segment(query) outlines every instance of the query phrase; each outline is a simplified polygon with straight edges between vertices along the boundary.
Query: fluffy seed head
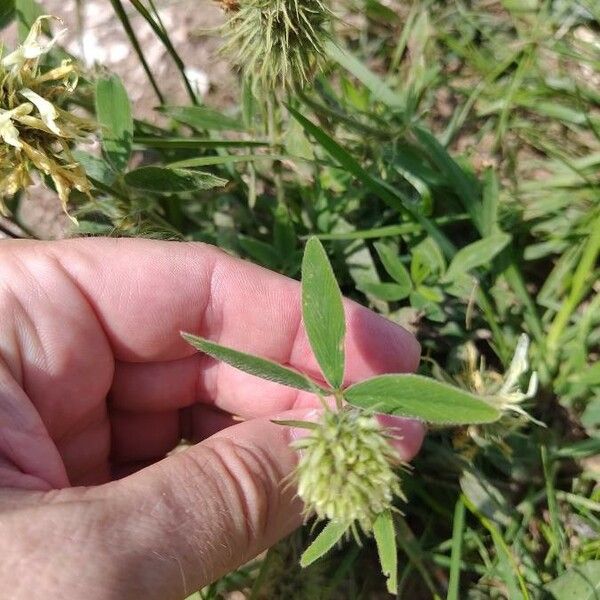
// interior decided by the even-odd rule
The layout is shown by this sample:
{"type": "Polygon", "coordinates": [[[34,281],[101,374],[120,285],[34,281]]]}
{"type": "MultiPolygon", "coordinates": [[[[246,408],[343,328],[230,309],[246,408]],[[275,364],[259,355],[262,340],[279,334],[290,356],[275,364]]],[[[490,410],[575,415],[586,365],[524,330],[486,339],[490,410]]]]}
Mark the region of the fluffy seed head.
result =
{"type": "Polygon", "coordinates": [[[403,498],[399,478],[393,467],[397,458],[384,431],[374,417],[353,409],[345,409],[338,412],[325,411],[322,420],[306,437],[295,442],[293,446],[302,452],[295,472],[299,495],[304,502],[306,516],[316,513],[317,517],[340,523],[354,529],[357,523],[366,535],[372,531],[374,522],[378,515],[391,508],[395,496],[403,498]]]}
{"type": "Polygon", "coordinates": [[[45,22],[58,19],[48,16],[41,16],[36,20],[24,42],[13,52],[3,57],[0,47],[0,212],[4,211],[3,199],[13,195],[31,184],[30,170],[35,169],[52,179],[65,210],[70,191],[74,188],[89,195],[90,185],[84,170],[73,158],[70,149],[72,143],[89,135],[96,127],[94,123],[64,110],[59,106],[74,92],[77,82],[77,74],[73,64],[66,59],[59,67],[44,71],[40,66],[40,60],[54,45],[63,32],[48,41],[44,40],[42,29],[45,22]]]}
{"type": "Polygon", "coordinates": [[[324,44],[327,37],[325,26],[331,17],[331,12],[322,0],[241,0],[233,4],[227,3],[230,17],[223,30],[226,41],[222,52],[230,55],[246,77],[252,81],[255,92],[267,92],[300,88],[306,85],[322,61],[324,53],[324,44]]]}

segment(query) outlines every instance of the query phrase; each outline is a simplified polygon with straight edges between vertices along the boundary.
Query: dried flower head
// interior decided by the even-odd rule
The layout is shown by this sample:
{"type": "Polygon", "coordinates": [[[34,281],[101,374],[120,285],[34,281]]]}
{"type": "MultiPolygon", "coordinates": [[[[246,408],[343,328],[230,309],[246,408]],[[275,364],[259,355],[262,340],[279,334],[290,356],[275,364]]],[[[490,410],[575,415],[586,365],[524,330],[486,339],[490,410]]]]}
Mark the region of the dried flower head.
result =
{"type": "Polygon", "coordinates": [[[73,158],[70,147],[73,142],[86,137],[97,128],[94,123],[63,110],[59,105],[74,92],[77,84],[77,74],[73,64],[66,60],[58,67],[44,71],[40,66],[40,60],[54,45],[64,31],[47,41],[43,41],[42,29],[45,22],[59,19],[49,16],[41,16],[36,20],[24,42],[13,52],[3,57],[0,48],[0,211],[6,211],[3,199],[13,195],[31,184],[30,172],[34,169],[52,178],[65,211],[70,191],[74,188],[89,195],[90,185],[84,170],[73,158]]]}
{"type": "Polygon", "coordinates": [[[455,436],[455,445],[470,456],[476,449],[469,444],[473,440],[477,446],[483,446],[490,442],[495,444],[506,453],[510,453],[510,448],[503,442],[507,435],[530,421],[543,425],[524,410],[521,403],[536,396],[538,381],[536,371],[530,375],[527,391],[523,392],[519,385],[520,378],[529,371],[529,362],[527,357],[529,348],[529,337],[523,333],[518,340],[512,360],[504,376],[496,372],[486,368],[484,359],[480,357],[474,344],[469,343],[464,346],[464,370],[455,378],[460,386],[483,397],[491,404],[502,412],[502,417],[494,423],[483,425],[472,425],[458,431],[455,436]]]}
{"type": "Polygon", "coordinates": [[[324,44],[327,37],[325,27],[331,16],[331,11],[322,0],[240,0],[233,9],[231,3],[226,3],[230,13],[230,17],[223,30],[226,41],[223,49],[241,69],[245,77],[252,81],[255,91],[271,91],[301,88],[307,84],[322,61],[324,54],[324,44]]]}
{"type": "Polygon", "coordinates": [[[325,519],[345,525],[358,537],[356,524],[367,534],[372,531],[375,519],[385,511],[390,510],[395,496],[403,498],[398,475],[394,468],[398,461],[387,435],[374,417],[354,409],[343,409],[337,412],[326,410],[320,422],[313,428],[308,436],[294,443],[293,447],[302,451],[295,474],[300,498],[304,501],[306,517],[315,513],[319,519],[325,519]]]}

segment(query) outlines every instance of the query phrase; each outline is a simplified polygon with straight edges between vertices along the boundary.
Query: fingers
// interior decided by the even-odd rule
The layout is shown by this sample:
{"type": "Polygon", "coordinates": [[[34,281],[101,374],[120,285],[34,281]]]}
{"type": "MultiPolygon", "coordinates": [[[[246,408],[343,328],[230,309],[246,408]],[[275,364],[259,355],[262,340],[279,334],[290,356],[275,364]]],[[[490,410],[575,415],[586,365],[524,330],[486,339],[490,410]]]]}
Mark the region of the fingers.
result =
{"type": "MultiPolygon", "coordinates": [[[[241,414],[258,415],[257,410],[279,411],[291,408],[299,395],[295,390],[270,383],[213,360],[208,356],[198,353],[178,360],[147,363],[117,362],[111,393],[111,399],[115,406],[130,410],[161,410],[186,406],[198,401],[215,403],[224,409],[241,414]]],[[[366,341],[361,345],[353,336],[348,340],[346,382],[350,383],[382,373],[414,370],[418,356],[417,352],[404,346],[406,332],[395,325],[364,309],[357,311],[354,304],[349,311],[354,327],[349,326],[351,332],[360,329],[366,341]]],[[[292,365],[299,369],[313,361],[312,356],[303,359],[298,356],[292,357],[292,365]]],[[[309,355],[308,343],[303,341],[297,354],[309,355]]]]}
{"type": "MultiPolygon", "coordinates": [[[[118,553],[122,544],[128,549],[126,561],[122,565],[133,585],[140,585],[131,593],[141,594],[153,589],[151,597],[181,598],[241,565],[300,525],[300,505],[292,490],[285,490],[284,480],[291,472],[296,462],[295,453],[289,448],[290,430],[264,419],[256,419],[227,428],[204,442],[172,456],[117,483],[111,488],[112,500],[111,544],[118,553]]],[[[303,418],[304,411],[294,411],[287,418],[303,418]]]]}
{"type": "MultiPolygon", "coordinates": [[[[24,497],[17,503],[0,495],[0,505],[13,502],[0,521],[0,553],[3,557],[0,576],[17,598],[26,597],[41,572],[53,574],[43,585],[47,597],[59,597],[64,590],[76,590],[78,596],[96,597],[99,590],[105,598],[179,600],[238,567],[287,534],[300,524],[301,506],[292,489],[285,484],[296,463],[296,454],[289,447],[294,431],[265,419],[256,419],[228,427],[201,443],[114,483],[93,488],[74,488],[24,497]]],[[[314,409],[279,414],[278,419],[309,419],[314,416],[314,409]]],[[[399,421],[394,421],[395,430],[406,440],[414,433],[399,421]]]]}
{"type": "MultiPolygon", "coordinates": [[[[87,239],[57,243],[47,247],[77,284],[95,311],[108,337],[117,359],[125,362],[170,361],[193,355],[193,349],[180,339],[179,330],[191,331],[225,344],[316,374],[318,370],[301,326],[300,288],[297,282],[226,254],[207,245],[135,240],[87,239]]],[[[418,343],[404,330],[354,303],[347,303],[349,373],[358,376],[375,365],[378,370],[412,371],[418,359],[418,343]]]]}
{"type": "Polygon", "coordinates": [[[419,451],[426,433],[426,427],[422,422],[410,419],[390,415],[380,414],[376,416],[380,424],[387,430],[391,437],[390,442],[397,452],[401,460],[407,462],[414,458],[419,451]]]}

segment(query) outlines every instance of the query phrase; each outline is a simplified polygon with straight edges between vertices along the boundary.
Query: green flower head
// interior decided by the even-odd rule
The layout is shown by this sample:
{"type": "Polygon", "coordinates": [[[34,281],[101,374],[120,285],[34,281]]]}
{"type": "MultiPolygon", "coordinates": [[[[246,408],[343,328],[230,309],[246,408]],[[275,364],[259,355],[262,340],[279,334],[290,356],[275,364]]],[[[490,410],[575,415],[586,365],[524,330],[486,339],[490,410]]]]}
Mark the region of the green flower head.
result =
{"type": "Polygon", "coordinates": [[[299,496],[304,501],[306,517],[315,513],[319,519],[325,519],[345,525],[355,531],[358,524],[366,535],[372,531],[375,519],[383,512],[391,509],[395,497],[404,498],[400,486],[400,480],[395,470],[398,459],[386,433],[374,417],[354,409],[343,409],[338,412],[326,410],[321,420],[306,437],[294,442],[293,447],[301,451],[299,462],[295,473],[299,496]]]}
{"type": "Polygon", "coordinates": [[[226,41],[223,52],[230,55],[246,77],[251,80],[256,91],[288,90],[305,86],[321,63],[324,55],[324,44],[327,37],[325,26],[331,17],[331,12],[322,0],[241,0],[235,3],[222,3],[229,9],[230,17],[223,30],[226,41]]]}

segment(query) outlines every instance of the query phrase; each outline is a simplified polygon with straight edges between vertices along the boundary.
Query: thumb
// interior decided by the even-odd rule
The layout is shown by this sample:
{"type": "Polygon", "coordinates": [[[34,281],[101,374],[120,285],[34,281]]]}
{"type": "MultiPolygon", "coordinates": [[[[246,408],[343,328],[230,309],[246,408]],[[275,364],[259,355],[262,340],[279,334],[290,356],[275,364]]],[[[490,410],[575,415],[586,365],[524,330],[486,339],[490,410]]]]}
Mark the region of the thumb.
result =
{"type": "MultiPolygon", "coordinates": [[[[138,591],[160,598],[182,598],[249,560],[300,525],[301,504],[284,480],[292,471],[296,463],[296,456],[289,446],[294,434],[292,430],[265,419],[255,419],[228,428],[202,442],[114,484],[116,516],[113,520],[117,547],[126,548],[129,564],[125,567],[130,581],[139,583],[138,591]]],[[[307,419],[315,409],[291,411],[277,417],[284,419],[307,419]]]]}

